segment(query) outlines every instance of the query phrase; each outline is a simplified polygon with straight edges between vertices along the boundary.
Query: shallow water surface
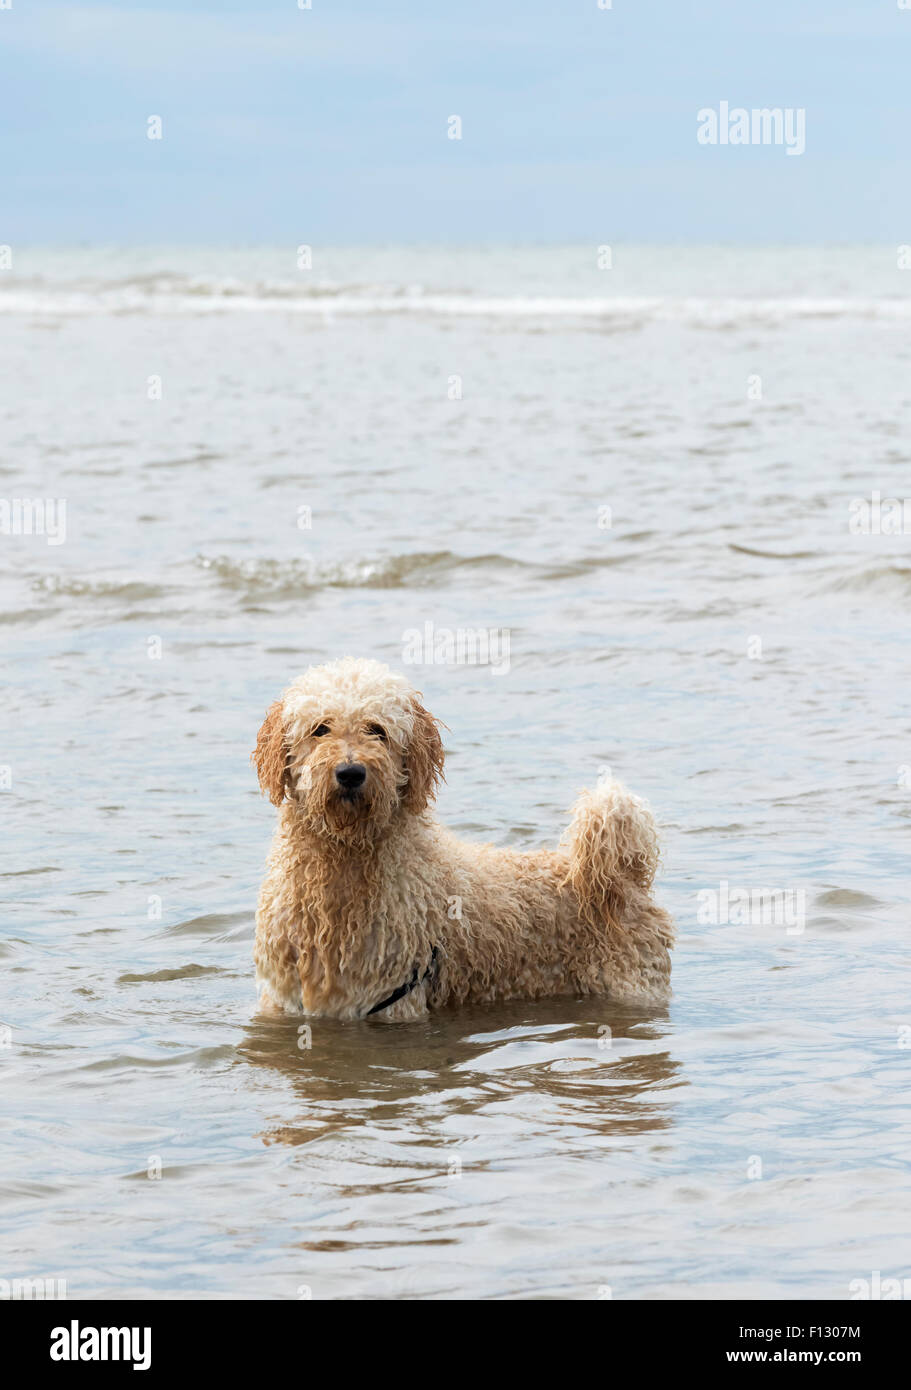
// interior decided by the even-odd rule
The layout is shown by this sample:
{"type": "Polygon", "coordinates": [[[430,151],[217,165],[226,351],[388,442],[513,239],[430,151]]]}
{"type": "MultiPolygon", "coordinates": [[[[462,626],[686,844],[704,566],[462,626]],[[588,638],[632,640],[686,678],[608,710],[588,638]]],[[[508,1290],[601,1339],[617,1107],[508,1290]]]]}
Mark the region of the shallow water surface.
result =
{"type": "Polygon", "coordinates": [[[66,537],[0,535],[5,670],[1,1079],[0,1278],[65,1277],[70,1297],[412,1298],[848,1297],[852,1280],[908,1275],[911,1016],[908,963],[911,730],[905,710],[911,565],[909,536],[850,532],[852,500],[909,492],[909,298],[891,250],[742,252],[628,249],[606,278],[587,247],[517,252],[342,251],[305,284],[280,252],[29,252],[0,288],[5,343],[0,490],[4,498],[66,498],[66,537]],[[661,1010],[588,999],[473,1007],[407,1026],[257,1018],[252,978],[253,909],[275,812],[260,799],[247,758],[267,705],[305,665],[351,651],[403,665],[405,632],[428,624],[509,632],[509,669],[429,664],[406,668],[450,733],[440,816],[467,837],[527,847],[556,840],[576,792],[609,767],[654,804],[666,850],[657,892],[679,924],[673,999],[661,1010]],[[797,915],[772,922],[714,919],[706,906],[742,891],[786,894],[797,915]]]}

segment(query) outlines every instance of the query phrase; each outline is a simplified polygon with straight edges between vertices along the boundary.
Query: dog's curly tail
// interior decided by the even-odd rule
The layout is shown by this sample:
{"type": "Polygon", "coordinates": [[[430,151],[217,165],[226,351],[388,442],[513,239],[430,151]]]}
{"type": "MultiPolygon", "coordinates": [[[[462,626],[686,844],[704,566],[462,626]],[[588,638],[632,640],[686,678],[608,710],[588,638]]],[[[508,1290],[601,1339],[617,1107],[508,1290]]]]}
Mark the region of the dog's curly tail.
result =
{"type": "Polygon", "coordinates": [[[562,839],[562,847],[568,858],[566,881],[576,895],[583,914],[593,921],[619,925],[627,907],[638,904],[649,894],[659,862],[659,850],[656,826],[649,806],[616,780],[600,780],[593,790],[584,790],[573,808],[571,820],[562,839]]]}

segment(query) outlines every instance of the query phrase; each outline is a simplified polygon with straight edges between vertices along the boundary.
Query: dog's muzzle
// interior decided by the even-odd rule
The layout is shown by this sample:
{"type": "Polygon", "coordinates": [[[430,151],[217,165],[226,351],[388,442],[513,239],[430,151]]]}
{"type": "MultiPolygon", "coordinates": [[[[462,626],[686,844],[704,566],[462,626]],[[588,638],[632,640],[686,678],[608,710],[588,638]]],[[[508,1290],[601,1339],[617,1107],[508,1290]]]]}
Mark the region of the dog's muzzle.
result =
{"type": "Polygon", "coordinates": [[[334,771],[335,780],[346,799],[354,799],[365,783],[367,774],[366,766],[355,761],[337,765],[334,771]]]}

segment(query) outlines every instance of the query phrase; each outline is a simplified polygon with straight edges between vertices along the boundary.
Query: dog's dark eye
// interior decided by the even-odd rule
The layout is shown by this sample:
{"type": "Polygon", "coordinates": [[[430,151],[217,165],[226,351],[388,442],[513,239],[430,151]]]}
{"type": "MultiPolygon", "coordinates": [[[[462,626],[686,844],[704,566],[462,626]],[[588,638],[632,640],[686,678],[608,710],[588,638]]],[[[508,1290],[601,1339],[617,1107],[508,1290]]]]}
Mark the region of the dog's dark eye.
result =
{"type": "Polygon", "coordinates": [[[379,737],[383,742],[387,741],[387,735],[385,730],[379,725],[374,723],[367,726],[367,732],[369,735],[379,737]]]}
{"type": "Polygon", "coordinates": [[[311,737],[320,737],[324,736],[330,732],[329,726],[324,723],[321,723],[314,728],[311,732],[311,737]]]}

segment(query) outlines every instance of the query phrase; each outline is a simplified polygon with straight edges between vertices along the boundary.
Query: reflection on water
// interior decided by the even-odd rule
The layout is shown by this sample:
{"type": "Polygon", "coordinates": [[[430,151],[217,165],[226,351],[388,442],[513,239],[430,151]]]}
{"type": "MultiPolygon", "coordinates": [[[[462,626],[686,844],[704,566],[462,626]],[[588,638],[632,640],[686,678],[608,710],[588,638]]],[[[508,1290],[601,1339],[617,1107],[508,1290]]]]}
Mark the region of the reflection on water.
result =
{"type": "MultiPolygon", "coordinates": [[[[310,1034],[297,1022],[255,1021],[238,1048],[237,1066],[274,1070],[282,1077],[285,1103],[260,1136],[265,1144],[289,1146],[318,1219],[295,1247],[314,1256],[331,1252],[331,1286],[338,1296],[407,1296],[416,1292],[455,1295],[484,1291],[483,1276],[472,1272],[469,1287],[458,1288],[467,1273],[465,1244],[485,1236],[493,1240],[513,1192],[518,1199],[504,1230],[505,1247],[494,1261],[520,1258],[522,1221],[534,1212],[533,1229],[551,1225],[538,1203],[561,1204],[568,1194],[538,1190],[558,1151],[572,1192],[588,1185],[586,1169],[637,1143],[656,1144],[673,1121],[673,1090],[684,1083],[663,1042],[661,1021],[635,1009],[584,1000],[473,1007],[406,1027],[314,1021],[310,1034]],[[448,1247],[453,1262],[433,1260],[416,1274],[411,1263],[414,1248],[448,1247]],[[380,1250],[373,1276],[363,1278],[364,1254],[380,1250]]],[[[322,1289],[319,1260],[311,1275],[314,1294],[322,1289]]]]}
{"type": "MultiPolygon", "coordinates": [[[[486,1114],[492,1103],[502,1108],[518,1100],[530,1128],[546,1133],[555,1121],[569,1143],[575,1130],[594,1130],[603,1137],[659,1129],[669,1123],[669,1097],[663,1093],[682,1081],[662,1044],[658,1025],[635,1008],[601,1001],[555,1000],[449,1010],[414,1025],[341,1024],[331,1020],[295,1021],[260,1019],[251,1025],[238,1049],[238,1063],[275,1069],[291,1084],[301,1106],[299,1123],[284,1123],[264,1134],[265,1141],[304,1145],[339,1127],[367,1124],[391,1133],[406,1123],[415,1144],[437,1146],[440,1131],[486,1114]]],[[[439,1154],[427,1159],[438,1166],[439,1154]]]]}

